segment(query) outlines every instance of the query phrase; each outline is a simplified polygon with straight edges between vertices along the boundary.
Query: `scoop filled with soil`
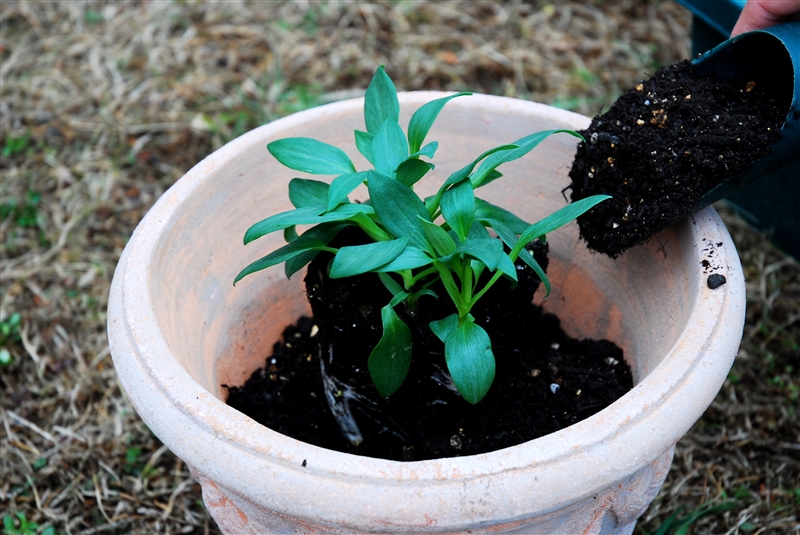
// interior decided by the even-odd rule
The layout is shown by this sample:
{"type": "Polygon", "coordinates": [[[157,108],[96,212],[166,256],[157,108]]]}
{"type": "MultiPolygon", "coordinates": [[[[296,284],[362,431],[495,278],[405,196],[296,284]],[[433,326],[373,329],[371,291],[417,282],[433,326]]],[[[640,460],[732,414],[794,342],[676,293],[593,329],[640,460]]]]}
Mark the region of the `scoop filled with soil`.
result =
{"type": "Polygon", "coordinates": [[[608,111],[594,118],[589,128],[581,132],[587,140],[579,145],[570,173],[571,200],[575,201],[599,192],[610,194],[614,198],[579,218],[581,235],[590,249],[615,257],[627,249],[644,242],[662,230],[772,171],[800,158],[800,53],[800,23],[790,23],[766,30],[746,33],[729,40],[695,60],[664,67],[622,95],[608,111]]]}

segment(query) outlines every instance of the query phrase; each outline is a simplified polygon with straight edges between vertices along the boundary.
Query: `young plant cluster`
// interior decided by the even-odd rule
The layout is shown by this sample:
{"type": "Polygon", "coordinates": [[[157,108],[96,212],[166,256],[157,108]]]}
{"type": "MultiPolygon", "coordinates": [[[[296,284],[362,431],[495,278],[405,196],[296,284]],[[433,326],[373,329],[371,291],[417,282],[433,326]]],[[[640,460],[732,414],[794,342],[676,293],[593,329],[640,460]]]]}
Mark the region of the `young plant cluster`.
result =
{"type": "Polygon", "coordinates": [[[489,336],[474,320],[470,310],[501,276],[517,281],[515,262],[519,258],[538,274],[549,294],[550,284],[543,270],[525,247],[534,240],[545,241],[547,235],[609,197],[601,194],[578,201],[531,225],[506,210],[475,196],[475,190],[503,176],[496,169],[502,164],[522,157],[551,135],[562,132],[580,138],[580,134],[566,129],[537,132],[512,143],[492,148],[449,176],[434,195],[421,200],[413,186],[435,167],[431,162],[438,147],[437,141],[423,143],[436,118],[448,101],[471,93],[459,93],[426,103],[412,115],[406,134],[399,124],[399,104],[395,87],[382,66],[375,73],[365,95],[364,114],[367,131],[355,131],[356,147],[375,169],[358,171],[343,150],[312,138],[288,138],[270,142],[267,149],[285,167],[312,174],[336,176],[330,183],[294,177],[289,184],[289,197],[295,209],[268,217],[250,227],[243,236],[245,245],[272,232],[283,231],[287,244],[247,266],[236,277],[233,284],[252,273],[284,262],[287,278],[308,264],[321,250],[335,254],[329,266],[330,278],[348,277],[375,272],[392,297],[381,311],[383,335],[369,356],[368,369],[380,396],[391,396],[406,379],[412,358],[412,332],[394,310],[401,302],[414,311],[421,295],[435,295],[431,287],[440,280],[457,312],[430,323],[430,329],[444,344],[446,365],[456,387],[466,401],[475,404],[485,396],[495,376],[495,361],[489,336]],[[334,248],[328,244],[346,226],[357,226],[373,241],[369,244],[334,248]],[[367,187],[370,199],[362,203],[351,202],[348,197],[362,183],[367,187]],[[313,225],[299,236],[297,225],[313,225]]]}

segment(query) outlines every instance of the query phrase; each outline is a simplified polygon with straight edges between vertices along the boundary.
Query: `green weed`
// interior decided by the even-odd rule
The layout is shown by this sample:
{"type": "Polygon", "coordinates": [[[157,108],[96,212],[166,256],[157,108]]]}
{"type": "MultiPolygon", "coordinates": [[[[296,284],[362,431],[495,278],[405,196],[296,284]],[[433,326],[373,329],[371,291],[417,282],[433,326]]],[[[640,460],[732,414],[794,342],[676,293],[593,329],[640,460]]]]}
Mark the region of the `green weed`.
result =
{"type": "MultiPolygon", "coordinates": [[[[16,513],[17,519],[16,523],[12,515],[7,515],[3,517],[3,531],[4,535],[38,535],[39,525],[34,522],[28,521],[24,513],[16,513]]],[[[65,535],[56,530],[53,526],[48,526],[41,531],[40,535],[65,535]]]]}

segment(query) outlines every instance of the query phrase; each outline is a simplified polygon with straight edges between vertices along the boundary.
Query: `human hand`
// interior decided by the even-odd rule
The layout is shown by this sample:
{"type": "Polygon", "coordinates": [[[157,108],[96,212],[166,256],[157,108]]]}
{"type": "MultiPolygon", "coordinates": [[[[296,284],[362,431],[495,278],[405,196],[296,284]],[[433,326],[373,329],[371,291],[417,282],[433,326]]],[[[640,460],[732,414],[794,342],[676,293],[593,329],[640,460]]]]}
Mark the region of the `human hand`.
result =
{"type": "Polygon", "coordinates": [[[732,32],[730,37],[749,31],[762,29],[782,23],[794,20],[800,20],[800,0],[748,0],[742,11],[732,32]]]}

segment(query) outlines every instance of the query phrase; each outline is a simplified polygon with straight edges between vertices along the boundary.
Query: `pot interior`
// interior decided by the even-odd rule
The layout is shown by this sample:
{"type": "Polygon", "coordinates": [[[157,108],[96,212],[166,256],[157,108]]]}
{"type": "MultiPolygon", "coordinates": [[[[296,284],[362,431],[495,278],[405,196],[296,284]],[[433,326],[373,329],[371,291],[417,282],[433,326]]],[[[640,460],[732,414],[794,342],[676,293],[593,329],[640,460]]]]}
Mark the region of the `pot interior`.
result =
{"type": "MultiPolygon", "coordinates": [[[[263,364],[284,328],[303,314],[310,314],[302,284],[303,272],[287,282],[281,265],[248,277],[232,287],[234,276],[245,266],[283,244],[281,232],[242,246],[242,235],[252,223],[290,208],[286,186],[293,177],[305,175],[280,166],[265,149],[268,142],[281,137],[310,136],[339,147],[349,154],[359,170],[368,166],[354,147],[353,129],[364,129],[360,99],[334,113],[320,107],[270,124],[239,138],[189,172],[178,189],[185,202],[168,223],[149,269],[153,306],[169,348],[190,376],[219,399],[226,398],[222,384],[238,385],[263,364]]],[[[622,347],[638,384],[654,369],[676,343],[689,318],[700,277],[691,248],[691,223],[684,221],[615,260],[589,252],[579,238],[575,223],[550,234],[552,294],[544,300],[541,288],[534,299],[559,317],[571,336],[610,339],[622,347]]],[[[490,148],[544,129],[587,127],[588,118],[535,104],[502,105],[508,99],[474,96],[454,100],[446,106],[426,140],[439,140],[436,167],[416,188],[424,195],[432,193],[447,176],[490,148]]],[[[477,191],[477,195],[532,222],[567,204],[561,191],[569,183],[568,174],[577,140],[565,134],[554,135],[524,158],[501,166],[504,177],[477,191]]],[[[401,123],[405,128],[413,110],[437,95],[401,94],[401,123]]],[[[350,199],[365,199],[363,191],[350,199]]]]}

